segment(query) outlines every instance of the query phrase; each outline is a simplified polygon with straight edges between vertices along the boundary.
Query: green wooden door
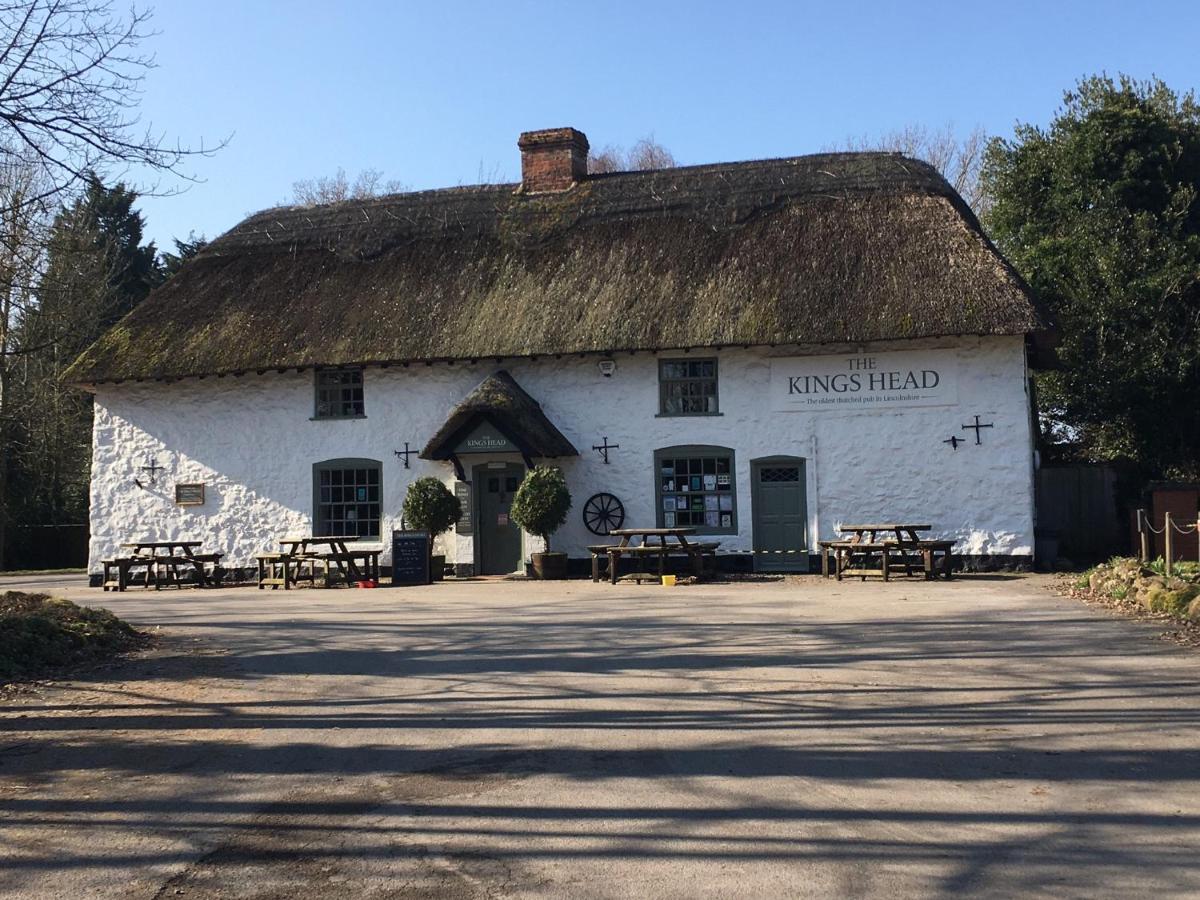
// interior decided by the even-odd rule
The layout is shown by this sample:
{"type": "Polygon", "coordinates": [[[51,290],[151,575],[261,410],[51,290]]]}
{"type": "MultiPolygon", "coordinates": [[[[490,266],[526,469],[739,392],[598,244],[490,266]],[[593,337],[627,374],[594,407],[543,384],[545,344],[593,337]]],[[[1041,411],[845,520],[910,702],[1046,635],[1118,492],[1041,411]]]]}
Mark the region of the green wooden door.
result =
{"type": "Polygon", "coordinates": [[[792,457],[774,457],[751,462],[754,546],[755,554],[756,571],[808,571],[807,520],[804,460],[792,457]],[[770,551],[796,551],[791,553],[776,553],[770,551]]]}
{"type": "Polygon", "coordinates": [[[507,464],[502,467],[477,466],[474,475],[474,485],[479,499],[478,542],[481,574],[509,574],[520,570],[522,562],[522,538],[520,528],[511,520],[510,510],[513,497],[524,475],[524,469],[521,465],[507,464]]]}

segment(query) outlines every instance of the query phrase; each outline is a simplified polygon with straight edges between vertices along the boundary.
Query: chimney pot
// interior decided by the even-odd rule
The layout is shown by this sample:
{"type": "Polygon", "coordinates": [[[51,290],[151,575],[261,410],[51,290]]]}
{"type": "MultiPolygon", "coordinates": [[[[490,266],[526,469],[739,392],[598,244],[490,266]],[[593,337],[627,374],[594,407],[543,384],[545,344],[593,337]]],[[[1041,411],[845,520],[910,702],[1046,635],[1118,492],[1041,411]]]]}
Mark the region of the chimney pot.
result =
{"type": "Polygon", "coordinates": [[[530,193],[564,191],[586,178],[589,144],[585,134],[573,128],[565,127],[521,133],[518,143],[522,158],[522,191],[530,193]]]}

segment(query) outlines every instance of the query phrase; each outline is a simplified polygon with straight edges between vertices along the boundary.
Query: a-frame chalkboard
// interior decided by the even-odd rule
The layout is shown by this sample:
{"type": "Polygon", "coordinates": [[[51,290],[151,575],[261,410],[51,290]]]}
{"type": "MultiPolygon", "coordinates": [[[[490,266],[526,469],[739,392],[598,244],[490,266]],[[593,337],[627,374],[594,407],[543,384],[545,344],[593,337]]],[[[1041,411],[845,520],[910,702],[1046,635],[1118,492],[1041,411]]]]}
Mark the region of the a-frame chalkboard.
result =
{"type": "Polygon", "coordinates": [[[415,531],[392,530],[392,586],[422,585],[431,583],[430,570],[431,537],[428,531],[415,531]]]}

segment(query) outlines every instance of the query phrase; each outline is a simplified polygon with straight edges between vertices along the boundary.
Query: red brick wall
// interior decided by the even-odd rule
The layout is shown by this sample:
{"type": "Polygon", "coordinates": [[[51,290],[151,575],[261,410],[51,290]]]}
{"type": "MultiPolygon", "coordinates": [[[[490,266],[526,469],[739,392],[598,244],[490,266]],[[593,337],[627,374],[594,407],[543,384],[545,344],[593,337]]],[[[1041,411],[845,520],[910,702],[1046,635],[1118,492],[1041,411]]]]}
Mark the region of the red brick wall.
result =
{"type": "Polygon", "coordinates": [[[587,155],[589,147],[586,135],[572,128],[557,128],[523,133],[518,142],[522,155],[522,190],[529,192],[563,191],[587,177],[587,155]]]}

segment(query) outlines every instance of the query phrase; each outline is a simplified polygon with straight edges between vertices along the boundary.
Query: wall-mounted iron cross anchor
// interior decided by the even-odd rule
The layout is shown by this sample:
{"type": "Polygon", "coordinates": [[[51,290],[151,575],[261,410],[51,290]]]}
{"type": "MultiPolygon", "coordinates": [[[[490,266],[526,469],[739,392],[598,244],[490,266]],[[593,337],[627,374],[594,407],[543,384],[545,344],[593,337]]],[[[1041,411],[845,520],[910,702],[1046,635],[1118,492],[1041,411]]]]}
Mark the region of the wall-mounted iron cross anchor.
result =
{"type": "Polygon", "coordinates": [[[410,462],[409,457],[414,454],[417,454],[419,451],[409,448],[409,443],[405,442],[403,450],[395,450],[394,453],[397,458],[401,458],[406,469],[410,468],[410,462]]]}
{"type": "Polygon", "coordinates": [[[981,429],[994,427],[993,423],[980,424],[980,416],[974,415],[974,424],[961,426],[963,430],[974,430],[976,437],[976,445],[982,444],[981,437],[981,429]]]}
{"type": "MultiPolygon", "coordinates": [[[[149,485],[156,485],[157,475],[160,472],[165,471],[165,468],[158,465],[157,461],[152,457],[147,457],[147,464],[139,467],[140,471],[146,473],[149,477],[149,485]]],[[[135,478],[135,482],[139,487],[143,486],[140,480],[135,478]]]]}
{"type": "Polygon", "coordinates": [[[604,436],[602,445],[593,445],[592,449],[600,453],[603,459],[604,464],[609,464],[609,451],[615,449],[619,449],[619,445],[615,444],[609,444],[606,436],[604,436]]]}
{"type": "Polygon", "coordinates": [[[952,435],[951,438],[944,440],[943,443],[947,443],[951,445],[952,449],[956,450],[958,443],[965,443],[965,439],[962,439],[952,435]]]}

